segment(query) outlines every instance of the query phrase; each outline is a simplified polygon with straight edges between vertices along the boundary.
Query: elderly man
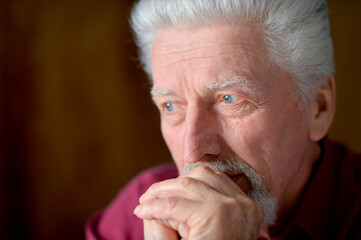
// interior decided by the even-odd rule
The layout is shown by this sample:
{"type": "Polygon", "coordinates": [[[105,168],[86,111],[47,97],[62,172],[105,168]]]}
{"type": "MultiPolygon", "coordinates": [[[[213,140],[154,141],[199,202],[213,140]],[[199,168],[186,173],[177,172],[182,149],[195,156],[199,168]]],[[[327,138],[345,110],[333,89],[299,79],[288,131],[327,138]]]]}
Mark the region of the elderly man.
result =
{"type": "Polygon", "coordinates": [[[91,220],[87,227],[87,239],[187,239],[191,240],[212,239],[361,239],[361,210],[360,157],[342,145],[334,143],[325,138],[333,118],[335,106],[335,87],[332,42],[330,37],[327,5],[325,0],[140,0],[133,9],[131,21],[140,51],[141,61],[152,82],[152,97],[161,114],[161,130],[176,165],[158,167],[141,174],[126,187],[106,210],[91,220]]]}

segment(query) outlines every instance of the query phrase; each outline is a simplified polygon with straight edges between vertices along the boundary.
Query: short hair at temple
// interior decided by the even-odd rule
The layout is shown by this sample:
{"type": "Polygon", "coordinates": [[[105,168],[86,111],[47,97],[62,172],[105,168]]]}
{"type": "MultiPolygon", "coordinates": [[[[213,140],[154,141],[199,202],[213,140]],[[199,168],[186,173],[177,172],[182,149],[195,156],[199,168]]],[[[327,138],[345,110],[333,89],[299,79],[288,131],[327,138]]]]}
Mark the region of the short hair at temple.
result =
{"type": "Polygon", "coordinates": [[[329,75],[334,73],[333,49],[328,16],[328,9],[326,0],[201,0],[140,0],[133,7],[130,20],[134,33],[136,43],[138,47],[141,64],[152,82],[151,58],[153,42],[158,32],[165,28],[174,26],[191,25],[201,26],[205,25],[210,26],[218,22],[230,22],[234,24],[250,22],[254,22],[261,27],[265,44],[268,50],[269,59],[277,65],[291,74],[297,89],[304,102],[308,102],[314,89],[321,86],[329,75]]]}

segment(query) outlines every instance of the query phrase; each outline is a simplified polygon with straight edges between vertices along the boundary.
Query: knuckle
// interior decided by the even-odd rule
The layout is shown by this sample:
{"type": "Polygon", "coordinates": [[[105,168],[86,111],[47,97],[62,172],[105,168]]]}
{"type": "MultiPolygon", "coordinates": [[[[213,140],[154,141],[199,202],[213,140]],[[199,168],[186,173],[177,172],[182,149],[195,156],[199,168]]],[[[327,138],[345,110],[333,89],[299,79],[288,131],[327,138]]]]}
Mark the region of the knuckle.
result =
{"type": "Polygon", "coordinates": [[[262,207],[257,203],[251,200],[252,199],[247,199],[246,202],[245,206],[245,210],[248,214],[249,215],[254,217],[252,218],[263,219],[264,215],[264,211],[262,207]]]}
{"type": "Polygon", "coordinates": [[[196,181],[192,178],[188,177],[183,177],[179,179],[179,187],[181,188],[185,188],[190,185],[194,183],[196,181]]]}
{"type": "Polygon", "coordinates": [[[213,222],[217,222],[219,224],[223,224],[229,221],[229,220],[233,218],[232,216],[235,211],[234,212],[235,209],[230,206],[229,203],[230,202],[214,202],[208,210],[208,213],[211,217],[213,222]]]}
{"type": "Polygon", "coordinates": [[[221,215],[227,212],[230,208],[230,201],[226,201],[228,202],[214,202],[212,208],[211,208],[215,213],[219,213],[221,215]]]}
{"type": "Polygon", "coordinates": [[[238,207],[239,209],[240,203],[237,199],[229,197],[226,197],[224,200],[223,206],[219,206],[223,208],[226,207],[232,211],[232,210],[236,210],[238,207]]]}
{"type": "Polygon", "coordinates": [[[260,206],[255,202],[250,199],[246,198],[244,201],[244,203],[246,207],[247,210],[252,213],[256,213],[258,210],[260,206]]]}
{"type": "Polygon", "coordinates": [[[157,182],[153,184],[147,189],[150,190],[151,190],[151,191],[156,189],[161,185],[159,184],[161,183],[157,182]]]}
{"type": "Polygon", "coordinates": [[[170,212],[176,208],[178,201],[178,199],[174,197],[169,197],[171,198],[167,198],[165,201],[165,206],[167,211],[170,212]]]}
{"type": "Polygon", "coordinates": [[[214,173],[211,168],[207,166],[201,165],[200,167],[199,165],[199,170],[202,171],[209,173],[214,173]]]}
{"type": "Polygon", "coordinates": [[[210,167],[202,165],[199,165],[199,166],[195,168],[193,174],[195,174],[199,176],[212,175],[216,174],[215,173],[210,167]]]}
{"type": "Polygon", "coordinates": [[[233,207],[236,206],[240,205],[239,204],[239,201],[237,199],[233,198],[228,198],[229,205],[233,207]]]}

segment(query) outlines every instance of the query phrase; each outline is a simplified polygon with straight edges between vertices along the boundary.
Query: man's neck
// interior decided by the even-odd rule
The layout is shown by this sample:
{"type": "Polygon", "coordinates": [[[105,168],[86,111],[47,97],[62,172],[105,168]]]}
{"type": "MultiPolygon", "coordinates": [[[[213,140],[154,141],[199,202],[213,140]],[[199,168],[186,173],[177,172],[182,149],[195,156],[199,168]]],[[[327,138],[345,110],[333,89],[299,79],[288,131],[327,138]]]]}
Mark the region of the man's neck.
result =
{"type": "Polygon", "coordinates": [[[310,151],[306,154],[304,164],[301,169],[295,177],[288,185],[284,194],[280,196],[278,205],[277,220],[275,224],[262,230],[263,234],[269,238],[265,237],[265,239],[272,239],[271,236],[276,236],[280,234],[285,229],[292,219],[300,203],[301,198],[312,174],[314,166],[317,161],[321,155],[321,146],[317,143],[310,143],[310,151]]]}

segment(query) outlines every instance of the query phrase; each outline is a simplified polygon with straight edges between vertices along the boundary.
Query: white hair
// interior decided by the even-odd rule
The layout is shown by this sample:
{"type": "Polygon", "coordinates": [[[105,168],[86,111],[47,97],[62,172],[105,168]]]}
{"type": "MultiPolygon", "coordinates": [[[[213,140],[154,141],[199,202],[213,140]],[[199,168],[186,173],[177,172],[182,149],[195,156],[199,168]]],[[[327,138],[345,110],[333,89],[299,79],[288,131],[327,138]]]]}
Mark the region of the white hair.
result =
{"type": "Polygon", "coordinates": [[[135,35],[136,43],[139,49],[140,62],[152,81],[151,58],[153,42],[158,32],[167,27],[178,26],[187,24],[200,25],[209,25],[218,21],[229,21],[236,24],[241,22],[254,21],[260,25],[263,32],[264,41],[268,49],[269,59],[283,69],[289,72],[295,81],[295,85],[305,103],[310,99],[313,89],[321,86],[329,75],[334,73],[333,49],[328,18],[328,10],[326,0],[139,0],[133,8],[130,21],[135,35]]]}

